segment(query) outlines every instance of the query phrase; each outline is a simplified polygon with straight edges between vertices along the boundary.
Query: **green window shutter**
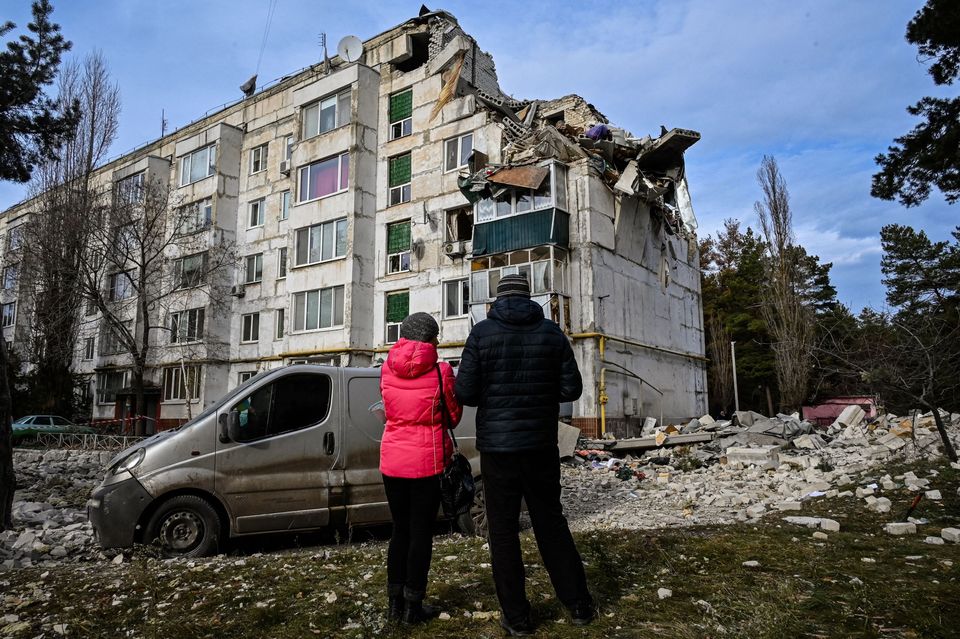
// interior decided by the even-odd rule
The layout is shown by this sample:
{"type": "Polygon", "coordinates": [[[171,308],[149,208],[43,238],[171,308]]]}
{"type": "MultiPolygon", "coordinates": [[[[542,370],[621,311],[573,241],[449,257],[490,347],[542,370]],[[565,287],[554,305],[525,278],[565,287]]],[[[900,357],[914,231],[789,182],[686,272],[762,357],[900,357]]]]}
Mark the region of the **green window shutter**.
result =
{"type": "Polygon", "coordinates": [[[390,188],[400,185],[409,183],[411,180],[411,156],[409,153],[389,159],[389,184],[390,188]]]}
{"type": "Polygon", "coordinates": [[[388,225],[387,230],[387,253],[392,254],[410,250],[411,242],[411,227],[409,222],[401,222],[388,225]]]}
{"type": "Polygon", "coordinates": [[[390,122],[393,123],[411,117],[412,113],[412,89],[390,96],[389,115],[390,122]]]}
{"type": "Polygon", "coordinates": [[[409,292],[404,292],[387,295],[387,300],[386,319],[388,323],[398,323],[403,321],[409,313],[409,292]]]}

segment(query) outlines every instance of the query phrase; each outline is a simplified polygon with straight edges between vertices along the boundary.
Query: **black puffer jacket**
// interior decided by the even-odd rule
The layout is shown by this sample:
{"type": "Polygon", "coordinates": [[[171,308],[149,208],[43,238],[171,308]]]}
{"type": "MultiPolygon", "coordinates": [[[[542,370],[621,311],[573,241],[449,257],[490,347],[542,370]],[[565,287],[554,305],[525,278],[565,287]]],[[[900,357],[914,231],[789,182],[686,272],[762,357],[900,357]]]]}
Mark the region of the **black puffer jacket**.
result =
{"type": "Polygon", "coordinates": [[[570,343],[557,324],[545,318],[539,305],[523,297],[513,296],[496,300],[487,318],[474,326],[464,348],[455,386],[456,395],[464,405],[477,406],[477,448],[483,452],[510,452],[556,446],[559,403],[577,399],[582,391],[582,380],[570,343]]]}

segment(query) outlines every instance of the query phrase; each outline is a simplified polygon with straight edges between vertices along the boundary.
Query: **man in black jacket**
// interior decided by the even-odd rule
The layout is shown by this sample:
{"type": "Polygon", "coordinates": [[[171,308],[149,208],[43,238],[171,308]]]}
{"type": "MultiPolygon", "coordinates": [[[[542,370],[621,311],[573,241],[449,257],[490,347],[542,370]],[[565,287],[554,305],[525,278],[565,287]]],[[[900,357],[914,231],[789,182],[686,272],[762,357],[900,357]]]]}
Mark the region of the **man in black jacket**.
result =
{"type": "Polygon", "coordinates": [[[477,406],[477,447],[480,452],[494,583],[502,610],[501,624],[510,635],[528,635],[533,633],[519,538],[519,517],[522,497],[526,501],[540,553],[559,600],[570,609],[574,625],[587,625],[594,617],[594,606],[587,585],[582,562],[562,511],[558,443],[559,403],[577,399],[582,391],[582,381],[570,343],[557,324],[545,318],[541,307],[530,300],[530,288],[525,276],[508,274],[499,281],[496,300],[486,319],[475,325],[468,338],[462,356],[455,386],[456,395],[464,405],[477,406]]]}

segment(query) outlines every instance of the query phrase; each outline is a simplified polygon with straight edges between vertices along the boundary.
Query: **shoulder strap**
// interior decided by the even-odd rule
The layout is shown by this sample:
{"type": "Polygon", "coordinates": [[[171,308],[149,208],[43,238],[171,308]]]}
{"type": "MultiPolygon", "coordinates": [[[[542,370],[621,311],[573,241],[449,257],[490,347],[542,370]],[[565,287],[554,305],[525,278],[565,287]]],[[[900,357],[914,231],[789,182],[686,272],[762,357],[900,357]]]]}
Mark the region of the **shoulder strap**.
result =
{"type": "Polygon", "coordinates": [[[452,424],[452,419],[449,413],[444,390],[442,373],[438,362],[435,366],[439,382],[440,404],[441,415],[444,426],[450,437],[455,451],[459,449],[456,439],[453,433],[452,424]]]}

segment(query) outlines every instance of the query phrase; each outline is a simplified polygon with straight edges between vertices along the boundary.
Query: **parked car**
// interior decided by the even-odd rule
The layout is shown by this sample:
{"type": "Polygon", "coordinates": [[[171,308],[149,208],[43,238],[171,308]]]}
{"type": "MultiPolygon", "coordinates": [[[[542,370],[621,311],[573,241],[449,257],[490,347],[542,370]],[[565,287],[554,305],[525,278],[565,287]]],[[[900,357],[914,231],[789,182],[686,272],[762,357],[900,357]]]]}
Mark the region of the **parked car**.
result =
{"type": "MultiPolygon", "coordinates": [[[[118,548],[156,541],[167,556],[200,556],[216,552],[221,539],[264,533],[313,530],[333,525],[363,525],[389,522],[390,516],[379,468],[379,449],[384,423],[379,411],[379,369],[294,365],[257,374],[177,430],[159,433],[121,452],[109,463],[102,483],[93,491],[87,508],[96,538],[103,548],[118,548]]],[[[475,410],[468,409],[458,429],[457,440],[479,478],[479,456],[475,449],[475,410]]],[[[483,532],[482,486],[478,483],[477,507],[457,520],[462,530],[483,532]]]]}
{"type": "Polygon", "coordinates": [[[29,415],[17,419],[12,425],[12,440],[14,445],[33,438],[38,434],[44,433],[53,434],[96,434],[95,430],[89,427],[75,424],[63,417],[52,415],[29,415]]]}

